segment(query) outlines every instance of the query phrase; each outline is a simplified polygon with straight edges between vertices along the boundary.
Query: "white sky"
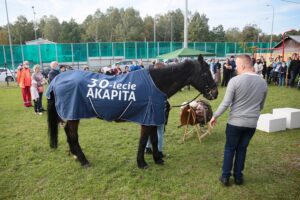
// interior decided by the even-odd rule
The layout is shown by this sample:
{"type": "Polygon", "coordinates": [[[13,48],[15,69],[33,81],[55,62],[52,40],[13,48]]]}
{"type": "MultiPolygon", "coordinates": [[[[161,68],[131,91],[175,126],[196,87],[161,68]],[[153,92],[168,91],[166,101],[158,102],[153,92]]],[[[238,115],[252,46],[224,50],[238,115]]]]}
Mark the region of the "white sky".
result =
{"type": "MultiPolygon", "coordinates": [[[[257,24],[265,33],[270,34],[271,30],[272,16],[272,8],[265,5],[269,4],[273,5],[275,10],[274,19],[274,25],[273,32],[277,34],[281,33],[290,29],[300,29],[300,0],[290,0],[298,3],[287,2],[280,0],[241,0],[237,1],[231,0],[189,0],[189,9],[193,12],[197,11],[201,14],[205,14],[209,19],[210,28],[222,24],[226,30],[231,27],[237,27],[241,29],[247,24],[257,24]]],[[[44,15],[55,15],[62,23],[63,19],[68,21],[73,17],[79,24],[85,19],[87,15],[92,14],[99,8],[104,13],[109,6],[120,8],[132,7],[140,11],[140,15],[144,17],[147,15],[165,14],[169,10],[174,10],[178,8],[184,10],[185,0],[97,0],[11,0],[7,0],[10,23],[14,22],[19,15],[25,15],[28,20],[33,20],[33,15],[32,6],[35,6],[36,18],[40,18],[44,15]]],[[[5,5],[5,0],[0,2],[0,26],[7,24],[5,5]]]]}

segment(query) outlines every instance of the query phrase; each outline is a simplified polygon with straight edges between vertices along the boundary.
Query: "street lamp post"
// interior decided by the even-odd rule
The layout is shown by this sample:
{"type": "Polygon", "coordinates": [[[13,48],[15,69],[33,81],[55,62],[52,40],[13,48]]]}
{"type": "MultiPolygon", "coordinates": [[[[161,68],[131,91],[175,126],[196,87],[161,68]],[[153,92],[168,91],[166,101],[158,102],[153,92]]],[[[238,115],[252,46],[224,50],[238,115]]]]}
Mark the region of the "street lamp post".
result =
{"type": "Polygon", "coordinates": [[[184,41],[183,46],[184,48],[188,48],[188,23],[187,19],[188,11],[188,0],[185,0],[185,7],[184,22],[184,41]]]}
{"type": "Polygon", "coordinates": [[[272,48],[272,40],[273,32],[274,18],[274,6],[269,4],[265,5],[268,7],[272,7],[272,20],[271,33],[270,44],[270,48],[272,48]]]}
{"type": "Polygon", "coordinates": [[[14,63],[14,59],[12,47],[11,35],[10,30],[10,26],[8,13],[7,4],[6,0],[5,1],[6,10],[7,18],[7,26],[8,30],[9,42],[10,47],[11,61],[13,70],[15,73],[14,63]]]}
{"type": "Polygon", "coordinates": [[[35,40],[37,40],[37,31],[36,33],[37,30],[35,17],[36,13],[34,9],[34,6],[32,6],[33,13],[34,17],[34,26],[35,36],[35,40]]]}
{"type": "Polygon", "coordinates": [[[154,21],[153,28],[153,40],[155,44],[156,41],[156,24],[158,20],[158,16],[154,16],[153,23],[154,21]]]}

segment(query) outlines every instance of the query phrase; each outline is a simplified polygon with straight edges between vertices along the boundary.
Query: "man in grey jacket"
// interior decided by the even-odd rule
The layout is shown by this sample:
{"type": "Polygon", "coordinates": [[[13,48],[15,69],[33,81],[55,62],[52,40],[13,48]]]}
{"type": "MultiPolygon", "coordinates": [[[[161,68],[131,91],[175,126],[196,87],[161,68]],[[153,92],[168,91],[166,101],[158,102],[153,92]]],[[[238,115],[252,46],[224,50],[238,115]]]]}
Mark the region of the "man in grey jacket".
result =
{"type": "Polygon", "coordinates": [[[233,173],[235,184],[239,185],[243,184],[243,172],[246,155],[247,147],[251,139],[255,132],[259,116],[264,104],[267,93],[267,86],[266,81],[261,78],[260,76],[256,75],[254,70],[250,56],[246,55],[241,55],[236,58],[237,72],[238,76],[231,79],[229,83],[223,100],[209,123],[213,126],[217,123],[217,118],[225,112],[228,107],[231,108],[226,129],[226,141],[224,153],[224,158],[222,170],[222,175],[220,178],[221,183],[225,186],[229,186],[229,179],[231,175],[231,171],[233,166],[233,173]]]}

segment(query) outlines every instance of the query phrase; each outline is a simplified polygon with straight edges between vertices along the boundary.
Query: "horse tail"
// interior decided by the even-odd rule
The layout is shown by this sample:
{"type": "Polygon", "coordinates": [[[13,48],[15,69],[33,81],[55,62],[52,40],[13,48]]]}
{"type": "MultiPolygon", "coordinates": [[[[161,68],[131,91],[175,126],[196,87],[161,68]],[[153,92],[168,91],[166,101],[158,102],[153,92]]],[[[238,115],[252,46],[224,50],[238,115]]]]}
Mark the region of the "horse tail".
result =
{"type": "Polygon", "coordinates": [[[51,92],[51,96],[49,100],[48,98],[47,104],[48,103],[47,107],[48,115],[48,133],[50,145],[51,148],[57,148],[58,142],[58,127],[59,119],[55,106],[55,100],[53,92],[51,92]]]}

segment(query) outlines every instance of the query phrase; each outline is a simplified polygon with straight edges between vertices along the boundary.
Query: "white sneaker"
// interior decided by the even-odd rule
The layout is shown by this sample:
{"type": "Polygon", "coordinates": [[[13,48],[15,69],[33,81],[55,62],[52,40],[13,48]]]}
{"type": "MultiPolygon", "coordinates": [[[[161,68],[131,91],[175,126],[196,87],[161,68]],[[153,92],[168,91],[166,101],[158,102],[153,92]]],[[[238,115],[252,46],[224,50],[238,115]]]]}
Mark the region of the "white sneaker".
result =
{"type": "Polygon", "coordinates": [[[39,112],[38,115],[43,115],[43,113],[41,112],[39,112]]]}

